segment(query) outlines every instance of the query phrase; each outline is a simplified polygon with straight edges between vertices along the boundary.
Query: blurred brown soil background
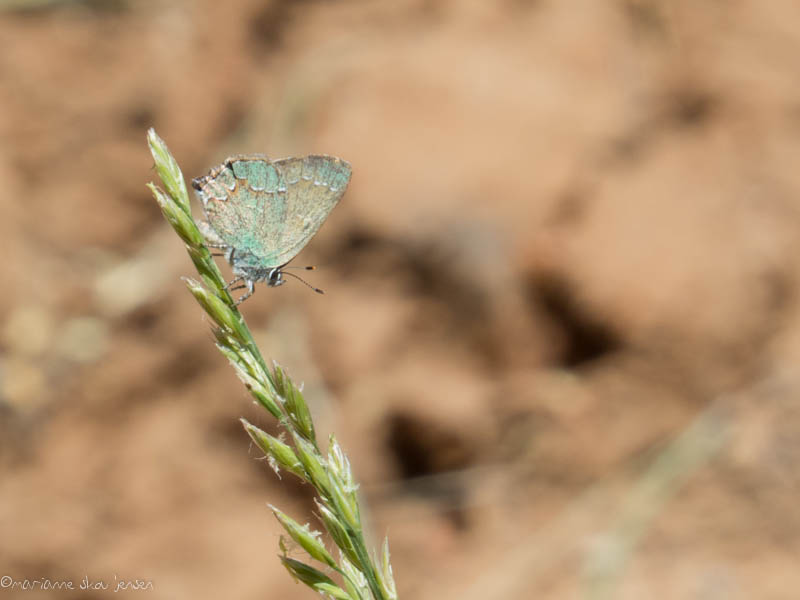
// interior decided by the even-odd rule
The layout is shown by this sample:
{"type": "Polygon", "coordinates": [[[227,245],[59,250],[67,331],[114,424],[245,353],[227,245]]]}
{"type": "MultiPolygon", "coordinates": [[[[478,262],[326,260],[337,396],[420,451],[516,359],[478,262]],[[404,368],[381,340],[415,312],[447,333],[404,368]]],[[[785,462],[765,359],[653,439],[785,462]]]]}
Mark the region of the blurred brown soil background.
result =
{"type": "MultiPolygon", "coordinates": [[[[477,0],[110,2],[2,2],[0,17],[0,237],[3,249],[0,312],[0,576],[105,581],[115,578],[152,580],[147,598],[312,598],[312,592],[292,582],[277,561],[279,528],[265,505],[269,501],[304,522],[312,507],[309,490],[271,473],[238,424],[241,415],[274,432],[213,346],[208,323],[178,278],[194,269],[143,185],[155,176],[144,139],[153,125],[191,178],[233,153],[334,154],[352,162],[350,191],[296,263],[320,266],[308,279],[328,292],[320,297],[293,281],[276,290],[261,286],[242,309],[265,351],[303,382],[321,430],[335,432],[350,455],[362,488],[376,545],[388,533],[401,598],[800,599],[800,392],[797,362],[800,355],[800,212],[800,8],[795,2],[477,0]]],[[[0,591],[0,598],[109,597],[112,591],[69,593],[0,591]]]]}

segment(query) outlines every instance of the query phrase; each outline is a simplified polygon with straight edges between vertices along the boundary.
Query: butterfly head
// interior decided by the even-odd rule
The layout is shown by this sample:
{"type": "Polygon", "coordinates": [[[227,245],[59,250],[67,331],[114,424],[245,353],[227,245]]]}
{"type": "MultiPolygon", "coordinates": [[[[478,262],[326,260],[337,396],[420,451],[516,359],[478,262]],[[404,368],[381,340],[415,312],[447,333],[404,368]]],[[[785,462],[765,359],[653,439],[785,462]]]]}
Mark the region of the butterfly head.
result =
{"type": "Polygon", "coordinates": [[[266,282],[268,286],[272,287],[276,287],[282,285],[285,281],[283,278],[283,273],[281,267],[277,267],[270,270],[267,276],[266,282]]]}

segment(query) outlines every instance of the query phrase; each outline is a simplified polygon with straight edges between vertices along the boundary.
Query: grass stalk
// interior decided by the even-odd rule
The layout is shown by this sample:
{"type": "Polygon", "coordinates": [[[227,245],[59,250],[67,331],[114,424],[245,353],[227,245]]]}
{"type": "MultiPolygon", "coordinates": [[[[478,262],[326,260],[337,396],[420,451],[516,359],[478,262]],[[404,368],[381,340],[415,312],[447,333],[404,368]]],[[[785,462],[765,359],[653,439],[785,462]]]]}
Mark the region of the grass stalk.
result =
{"type": "Polygon", "coordinates": [[[267,365],[244,319],[227,289],[226,284],[191,214],[189,197],[181,170],[162,139],[150,128],[147,139],[163,189],[152,183],[147,184],[166,219],[183,242],[200,278],[183,278],[189,290],[214,323],[213,331],[217,348],[230,362],[236,373],[257,403],[269,412],[286,432],[285,441],[270,435],[243,419],[243,427],[252,440],[264,453],[276,474],[281,469],[315,487],[321,522],[339,553],[338,560],[327,550],[318,533],[299,523],[275,507],[270,507],[289,537],[330,574],[337,574],[341,580],[341,586],[322,570],[287,555],[285,538],[281,537],[279,558],[292,577],[324,596],[338,600],[396,600],[397,595],[390,562],[388,540],[384,541],[381,556],[371,559],[364,536],[357,491],[348,459],[334,437],[329,440],[327,456],[320,450],[311,414],[301,390],[278,364],[267,365]]]}

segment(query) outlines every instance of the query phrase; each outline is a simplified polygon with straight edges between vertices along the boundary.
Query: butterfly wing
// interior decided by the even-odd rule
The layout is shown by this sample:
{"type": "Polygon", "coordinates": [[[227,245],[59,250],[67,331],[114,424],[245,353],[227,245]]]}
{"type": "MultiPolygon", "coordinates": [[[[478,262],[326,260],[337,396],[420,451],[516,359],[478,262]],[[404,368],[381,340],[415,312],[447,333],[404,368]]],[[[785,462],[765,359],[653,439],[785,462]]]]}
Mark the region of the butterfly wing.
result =
{"type": "Polygon", "coordinates": [[[251,256],[266,267],[278,266],[277,257],[279,253],[281,233],[286,217],[286,185],[279,170],[265,157],[259,155],[245,156],[233,156],[211,171],[207,177],[197,179],[201,197],[208,222],[226,244],[235,249],[240,256],[251,256]]]}
{"type": "Polygon", "coordinates": [[[311,155],[306,157],[281,159],[273,163],[286,185],[285,200],[285,219],[280,232],[279,251],[276,258],[278,265],[284,265],[297,255],[316,233],[343,195],[351,177],[352,170],[347,162],[335,157],[320,155],[311,155]]]}
{"type": "Polygon", "coordinates": [[[199,190],[208,222],[226,244],[236,250],[234,254],[254,267],[270,268],[284,265],[297,255],[319,229],[344,192],[351,176],[351,169],[348,163],[335,157],[316,155],[299,158],[287,158],[272,162],[260,155],[231,157],[204,177],[195,180],[195,187],[199,190]]]}

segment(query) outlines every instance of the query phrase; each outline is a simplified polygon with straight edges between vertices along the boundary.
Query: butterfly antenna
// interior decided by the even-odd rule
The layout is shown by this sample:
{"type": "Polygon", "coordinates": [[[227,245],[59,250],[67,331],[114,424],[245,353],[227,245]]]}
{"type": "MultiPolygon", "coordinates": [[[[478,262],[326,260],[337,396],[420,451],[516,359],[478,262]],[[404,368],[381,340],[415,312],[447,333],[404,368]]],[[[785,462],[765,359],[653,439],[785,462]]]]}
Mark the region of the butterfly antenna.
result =
{"type": "MultiPolygon", "coordinates": [[[[320,294],[324,294],[324,291],[310,284],[306,281],[293,273],[285,272],[284,270],[284,274],[291,276],[300,281],[308,287],[320,294]]],[[[307,271],[312,269],[309,269],[306,267],[307,271]]]]}
{"type": "Polygon", "coordinates": [[[282,270],[291,269],[312,270],[316,270],[316,266],[311,265],[309,266],[286,266],[282,268],[282,270]]]}

